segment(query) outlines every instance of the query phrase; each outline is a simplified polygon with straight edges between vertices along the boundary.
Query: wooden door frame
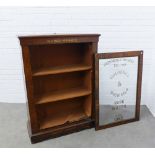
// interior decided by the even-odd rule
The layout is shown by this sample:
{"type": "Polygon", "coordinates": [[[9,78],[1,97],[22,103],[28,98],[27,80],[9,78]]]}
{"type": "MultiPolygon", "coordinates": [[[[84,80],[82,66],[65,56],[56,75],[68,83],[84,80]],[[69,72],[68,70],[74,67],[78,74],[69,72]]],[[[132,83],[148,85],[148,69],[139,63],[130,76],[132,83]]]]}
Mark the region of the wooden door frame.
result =
{"type": "Polygon", "coordinates": [[[143,61],[143,51],[126,51],[128,52],[124,52],[106,53],[97,53],[95,56],[95,129],[98,130],[107,128],[123,124],[131,122],[138,121],[140,116],[140,110],[141,92],[142,75],[143,61]],[[138,65],[137,78],[137,82],[136,99],[136,104],[135,117],[130,119],[123,120],[118,122],[111,123],[104,125],[99,125],[99,59],[104,59],[117,58],[121,58],[123,57],[138,57],[138,65]]]}

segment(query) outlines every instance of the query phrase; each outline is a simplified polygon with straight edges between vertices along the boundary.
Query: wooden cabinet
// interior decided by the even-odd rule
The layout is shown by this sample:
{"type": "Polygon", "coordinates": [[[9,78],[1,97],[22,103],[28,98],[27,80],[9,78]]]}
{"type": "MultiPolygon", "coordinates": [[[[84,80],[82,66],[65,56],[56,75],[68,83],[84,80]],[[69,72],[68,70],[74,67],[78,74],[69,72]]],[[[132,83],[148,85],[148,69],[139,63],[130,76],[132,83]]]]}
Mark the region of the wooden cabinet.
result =
{"type": "Polygon", "coordinates": [[[79,35],[61,35],[39,36],[35,36],[19,37],[22,48],[23,59],[27,92],[29,117],[28,124],[29,134],[33,143],[49,138],[55,137],[74,132],[79,131],[83,129],[94,127],[95,114],[94,113],[94,87],[95,89],[94,82],[95,73],[94,64],[94,55],[97,51],[97,46],[98,42],[99,34],[83,34],[79,35]]]}

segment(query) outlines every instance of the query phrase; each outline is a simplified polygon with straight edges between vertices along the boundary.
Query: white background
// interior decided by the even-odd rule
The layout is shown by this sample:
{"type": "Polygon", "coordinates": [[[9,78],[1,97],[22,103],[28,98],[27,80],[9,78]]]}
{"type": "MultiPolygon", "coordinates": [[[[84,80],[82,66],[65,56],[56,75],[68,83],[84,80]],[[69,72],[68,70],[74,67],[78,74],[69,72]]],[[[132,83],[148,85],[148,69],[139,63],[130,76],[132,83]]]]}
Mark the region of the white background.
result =
{"type": "Polygon", "coordinates": [[[26,101],[24,86],[21,53],[19,42],[17,36],[20,35],[25,35],[61,33],[101,33],[98,52],[108,52],[132,50],[144,50],[144,59],[142,99],[142,104],[146,104],[155,115],[155,85],[155,75],[154,71],[155,65],[155,56],[154,52],[155,46],[155,7],[49,7],[45,8],[39,7],[1,7],[0,10],[0,102],[13,103],[25,103],[26,101]]]}

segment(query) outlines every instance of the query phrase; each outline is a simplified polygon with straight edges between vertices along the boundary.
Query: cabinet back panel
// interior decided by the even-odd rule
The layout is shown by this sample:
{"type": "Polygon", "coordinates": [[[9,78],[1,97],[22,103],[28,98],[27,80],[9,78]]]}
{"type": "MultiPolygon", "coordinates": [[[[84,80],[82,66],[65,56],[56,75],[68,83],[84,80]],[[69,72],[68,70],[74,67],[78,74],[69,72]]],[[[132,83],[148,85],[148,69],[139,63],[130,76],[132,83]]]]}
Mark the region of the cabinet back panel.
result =
{"type": "Polygon", "coordinates": [[[31,61],[32,71],[41,68],[61,66],[71,65],[75,64],[88,63],[89,61],[87,60],[85,55],[87,55],[89,60],[90,56],[88,56],[88,48],[87,44],[82,43],[80,44],[62,44],[56,45],[58,44],[52,45],[29,46],[30,52],[30,57],[31,61]]]}
{"type": "MultiPolygon", "coordinates": [[[[86,77],[88,77],[89,72],[76,72],[72,73],[58,74],[55,75],[43,76],[35,78],[33,78],[34,89],[34,93],[36,94],[45,93],[49,93],[51,91],[56,91],[60,90],[73,88],[80,87],[89,87],[91,86],[86,86],[85,81],[86,81],[86,77]]],[[[88,83],[87,85],[91,84],[89,83],[90,79],[86,82],[88,83]]]]}

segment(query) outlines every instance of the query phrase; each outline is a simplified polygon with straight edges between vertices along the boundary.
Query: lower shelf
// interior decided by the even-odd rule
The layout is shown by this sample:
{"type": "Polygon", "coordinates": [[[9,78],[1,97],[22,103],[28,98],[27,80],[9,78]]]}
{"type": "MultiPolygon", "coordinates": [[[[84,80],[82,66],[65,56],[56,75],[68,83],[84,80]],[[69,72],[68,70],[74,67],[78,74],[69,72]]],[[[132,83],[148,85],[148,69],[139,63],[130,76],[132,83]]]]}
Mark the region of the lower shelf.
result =
{"type": "Polygon", "coordinates": [[[69,112],[71,113],[69,114],[64,112],[64,113],[57,115],[59,116],[48,118],[43,122],[42,123],[40,126],[40,129],[45,129],[47,128],[56,126],[73,122],[78,121],[82,119],[85,119],[89,117],[84,113],[85,112],[80,109],[78,109],[74,111],[69,112]]]}
{"type": "Polygon", "coordinates": [[[63,100],[63,101],[52,102],[52,104],[40,105],[36,106],[38,115],[40,130],[54,127],[61,125],[67,125],[73,122],[86,119],[91,117],[91,109],[92,104],[91,102],[92,96],[90,95],[88,96],[80,97],[72,99],[63,100]]]}

